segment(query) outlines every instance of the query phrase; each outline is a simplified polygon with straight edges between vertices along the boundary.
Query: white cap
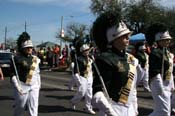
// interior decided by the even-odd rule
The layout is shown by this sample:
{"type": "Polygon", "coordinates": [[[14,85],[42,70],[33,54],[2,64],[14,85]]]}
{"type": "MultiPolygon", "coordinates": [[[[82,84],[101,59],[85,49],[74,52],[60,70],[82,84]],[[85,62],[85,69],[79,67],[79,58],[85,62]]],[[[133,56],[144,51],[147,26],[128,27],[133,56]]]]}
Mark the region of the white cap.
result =
{"type": "Polygon", "coordinates": [[[157,41],[165,39],[172,39],[172,38],[169,33],[170,32],[166,31],[164,32],[160,32],[155,35],[155,41],[157,41]]]}
{"type": "Polygon", "coordinates": [[[80,52],[82,52],[89,49],[89,46],[87,44],[83,44],[80,48],[80,52]]]}
{"type": "Polygon", "coordinates": [[[132,32],[127,28],[126,24],[122,21],[120,22],[118,28],[116,25],[108,29],[107,32],[106,36],[107,36],[108,43],[110,43],[114,40],[122,36],[127,34],[131,34],[132,32]]]}
{"type": "Polygon", "coordinates": [[[27,40],[23,43],[22,44],[22,48],[31,47],[33,47],[32,41],[31,40],[27,40]]]}

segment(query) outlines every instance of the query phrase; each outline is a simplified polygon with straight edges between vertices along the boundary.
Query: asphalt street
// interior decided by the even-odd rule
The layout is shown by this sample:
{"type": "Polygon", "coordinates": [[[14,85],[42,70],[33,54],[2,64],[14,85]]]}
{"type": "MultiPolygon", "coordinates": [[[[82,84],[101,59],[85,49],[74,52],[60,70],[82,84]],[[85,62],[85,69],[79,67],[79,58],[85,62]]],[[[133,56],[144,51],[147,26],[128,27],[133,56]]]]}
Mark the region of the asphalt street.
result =
{"type": "MultiPolygon", "coordinates": [[[[70,106],[69,101],[73,96],[75,93],[75,91],[69,91],[67,85],[71,78],[71,76],[70,72],[57,72],[45,71],[41,71],[42,83],[41,92],[40,90],[39,109],[39,116],[91,116],[82,109],[84,108],[84,104],[83,100],[78,104],[76,106],[76,110],[72,110],[70,106]]],[[[0,81],[0,107],[1,111],[0,116],[12,116],[13,112],[13,101],[14,103],[12,86],[11,86],[9,78],[5,78],[5,80],[4,81],[0,81]]],[[[138,98],[139,112],[139,116],[145,116],[152,112],[153,105],[153,101],[150,93],[144,91],[142,87],[138,87],[138,98]]],[[[28,116],[26,111],[25,110],[24,116],[28,116]]],[[[97,113],[95,116],[99,115],[97,113]]]]}

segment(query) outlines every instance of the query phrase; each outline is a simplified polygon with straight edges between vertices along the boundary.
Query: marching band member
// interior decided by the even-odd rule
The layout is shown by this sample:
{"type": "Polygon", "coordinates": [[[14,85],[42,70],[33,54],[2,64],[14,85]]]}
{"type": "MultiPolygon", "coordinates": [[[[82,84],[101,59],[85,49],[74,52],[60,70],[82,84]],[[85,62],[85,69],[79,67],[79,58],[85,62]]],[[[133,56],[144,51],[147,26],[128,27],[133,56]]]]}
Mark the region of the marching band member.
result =
{"type": "Polygon", "coordinates": [[[136,44],[136,53],[135,57],[139,60],[139,63],[143,71],[143,75],[142,77],[144,78],[140,78],[137,80],[137,84],[138,86],[140,82],[142,82],[144,89],[145,90],[149,92],[151,91],[149,85],[149,73],[148,75],[149,71],[149,56],[146,51],[146,47],[145,42],[140,42],[136,44]]]}
{"type": "Polygon", "coordinates": [[[157,47],[152,49],[151,53],[149,56],[149,73],[150,87],[152,94],[152,95],[154,102],[154,109],[152,113],[148,116],[170,116],[171,114],[171,93],[174,89],[173,69],[173,54],[169,52],[168,48],[170,44],[170,42],[172,38],[169,33],[168,29],[167,29],[166,25],[165,25],[161,23],[157,23],[153,24],[149,27],[146,35],[147,39],[148,42],[151,43],[156,42],[157,46],[157,47]]]}
{"type": "Polygon", "coordinates": [[[74,51],[76,51],[73,45],[70,45],[70,50],[71,64],[71,71],[72,77],[69,83],[68,84],[68,89],[70,90],[74,90],[74,86],[76,85],[76,80],[75,82],[76,79],[74,78],[76,78],[74,74],[74,71],[75,59],[76,52],[74,51]]]}
{"type": "Polygon", "coordinates": [[[111,12],[107,12],[99,16],[96,20],[93,25],[92,32],[93,39],[94,39],[101,52],[100,56],[96,57],[96,63],[100,73],[104,82],[105,87],[103,85],[99,78],[95,76],[93,86],[93,92],[94,94],[92,102],[95,107],[99,109],[99,115],[102,116],[136,116],[137,114],[137,110],[135,106],[136,103],[132,103],[135,99],[136,95],[136,82],[138,74],[138,70],[142,71],[140,70],[138,66],[138,60],[132,55],[126,52],[126,48],[129,44],[129,37],[132,32],[129,30],[124,22],[119,19],[121,19],[120,14],[115,14],[111,12]],[[106,87],[107,93],[102,90],[106,87]]]}
{"type": "Polygon", "coordinates": [[[75,109],[75,105],[84,97],[85,97],[85,108],[86,106],[85,110],[89,113],[91,114],[95,114],[95,113],[92,108],[91,102],[92,96],[92,90],[93,76],[92,65],[93,61],[89,55],[89,49],[90,49],[88,44],[83,44],[80,48],[80,55],[76,58],[75,58],[74,75],[75,76],[78,87],[76,95],[70,100],[70,101],[72,105],[73,109],[75,109]]]}
{"type": "Polygon", "coordinates": [[[16,56],[12,57],[12,62],[14,67],[12,75],[12,83],[14,87],[14,96],[15,102],[14,107],[14,116],[22,116],[22,114],[26,106],[27,106],[29,112],[29,116],[38,116],[38,108],[39,92],[41,84],[40,77],[40,72],[39,65],[40,61],[36,56],[32,55],[32,51],[33,47],[32,40],[31,42],[30,37],[27,32],[23,32],[19,37],[17,40],[18,52],[19,52],[16,56]]]}

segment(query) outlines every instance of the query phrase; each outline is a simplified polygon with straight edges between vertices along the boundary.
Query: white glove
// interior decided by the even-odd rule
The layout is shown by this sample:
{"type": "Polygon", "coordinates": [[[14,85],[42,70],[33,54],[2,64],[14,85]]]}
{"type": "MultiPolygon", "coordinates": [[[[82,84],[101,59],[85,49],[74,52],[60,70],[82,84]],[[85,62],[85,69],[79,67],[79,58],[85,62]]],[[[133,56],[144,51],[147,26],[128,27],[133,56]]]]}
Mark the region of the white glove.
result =
{"type": "Polygon", "coordinates": [[[80,76],[77,72],[75,75],[75,79],[77,83],[78,86],[81,85],[80,76]]]}
{"type": "Polygon", "coordinates": [[[109,116],[119,116],[113,109],[111,105],[111,103],[109,103],[109,102],[105,96],[103,92],[100,91],[98,92],[93,96],[92,103],[95,107],[97,107],[100,111],[105,112],[106,115],[109,116]]]}
{"type": "Polygon", "coordinates": [[[73,61],[71,64],[71,70],[72,68],[73,70],[75,65],[73,61]]]}
{"type": "Polygon", "coordinates": [[[12,83],[13,83],[15,88],[16,88],[20,95],[24,94],[23,93],[22,89],[18,81],[16,76],[13,76],[12,79],[12,83]]]}

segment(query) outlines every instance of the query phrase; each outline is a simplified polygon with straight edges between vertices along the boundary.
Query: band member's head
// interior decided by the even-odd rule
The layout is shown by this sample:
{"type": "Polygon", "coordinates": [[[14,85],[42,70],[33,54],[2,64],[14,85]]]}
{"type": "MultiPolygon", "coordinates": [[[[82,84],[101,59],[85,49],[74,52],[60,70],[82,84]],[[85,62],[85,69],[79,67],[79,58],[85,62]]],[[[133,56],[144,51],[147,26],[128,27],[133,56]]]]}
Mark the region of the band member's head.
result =
{"type": "Polygon", "coordinates": [[[168,47],[170,43],[172,38],[169,33],[168,29],[165,24],[161,23],[156,23],[154,24],[153,24],[149,27],[147,32],[146,37],[147,40],[150,45],[153,45],[154,41],[155,42],[157,43],[157,47],[168,47]]]}
{"type": "Polygon", "coordinates": [[[81,36],[76,36],[78,37],[75,37],[73,41],[73,45],[75,49],[77,55],[82,54],[80,52],[80,48],[84,43],[83,38],[79,37],[81,36]]]}
{"type": "Polygon", "coordinates": [[[90,48],[88,44],[83,44],[80,48],[80,53],[81,51],[82,55],[87,56],[89,55],[89,52],[90,48]]]}
{"type": "Polygon", "coordinates": [[[93,25],[92,32],[92,36],[100,50],[104,50],[108,46],[117,47],[117,49],[122,49],[122,50],[126,48],[127,45],[128,47],[129,41],[129,36],[131,33],[131,31],[127,28],[126,24],[122,21],[119,13],[118,13],[107,12],[99,16],[96,20],[93,25]]]}
{"type": "Polygon", "coordinates": [[[145,42],[138,42],[135,46],[137,52],[140,51],[146,51],[147,48],[146,47],[145,42]]]}
{"type": "Polygon", "coordinates": [[[32,42],[30,38],[30,36],[27,32],[23,32],[18,38],[17,40],[18,50],[21,54],[31,55],[32,53],[33,46],[32,42]]]}
{"type": "Polygon", "coordinates": [[[168,30],[164,32],[162,32],[156,33],[155,38],[155,40],[160,47],[169,47],[172,37],[170,35],[168,30]]]}

